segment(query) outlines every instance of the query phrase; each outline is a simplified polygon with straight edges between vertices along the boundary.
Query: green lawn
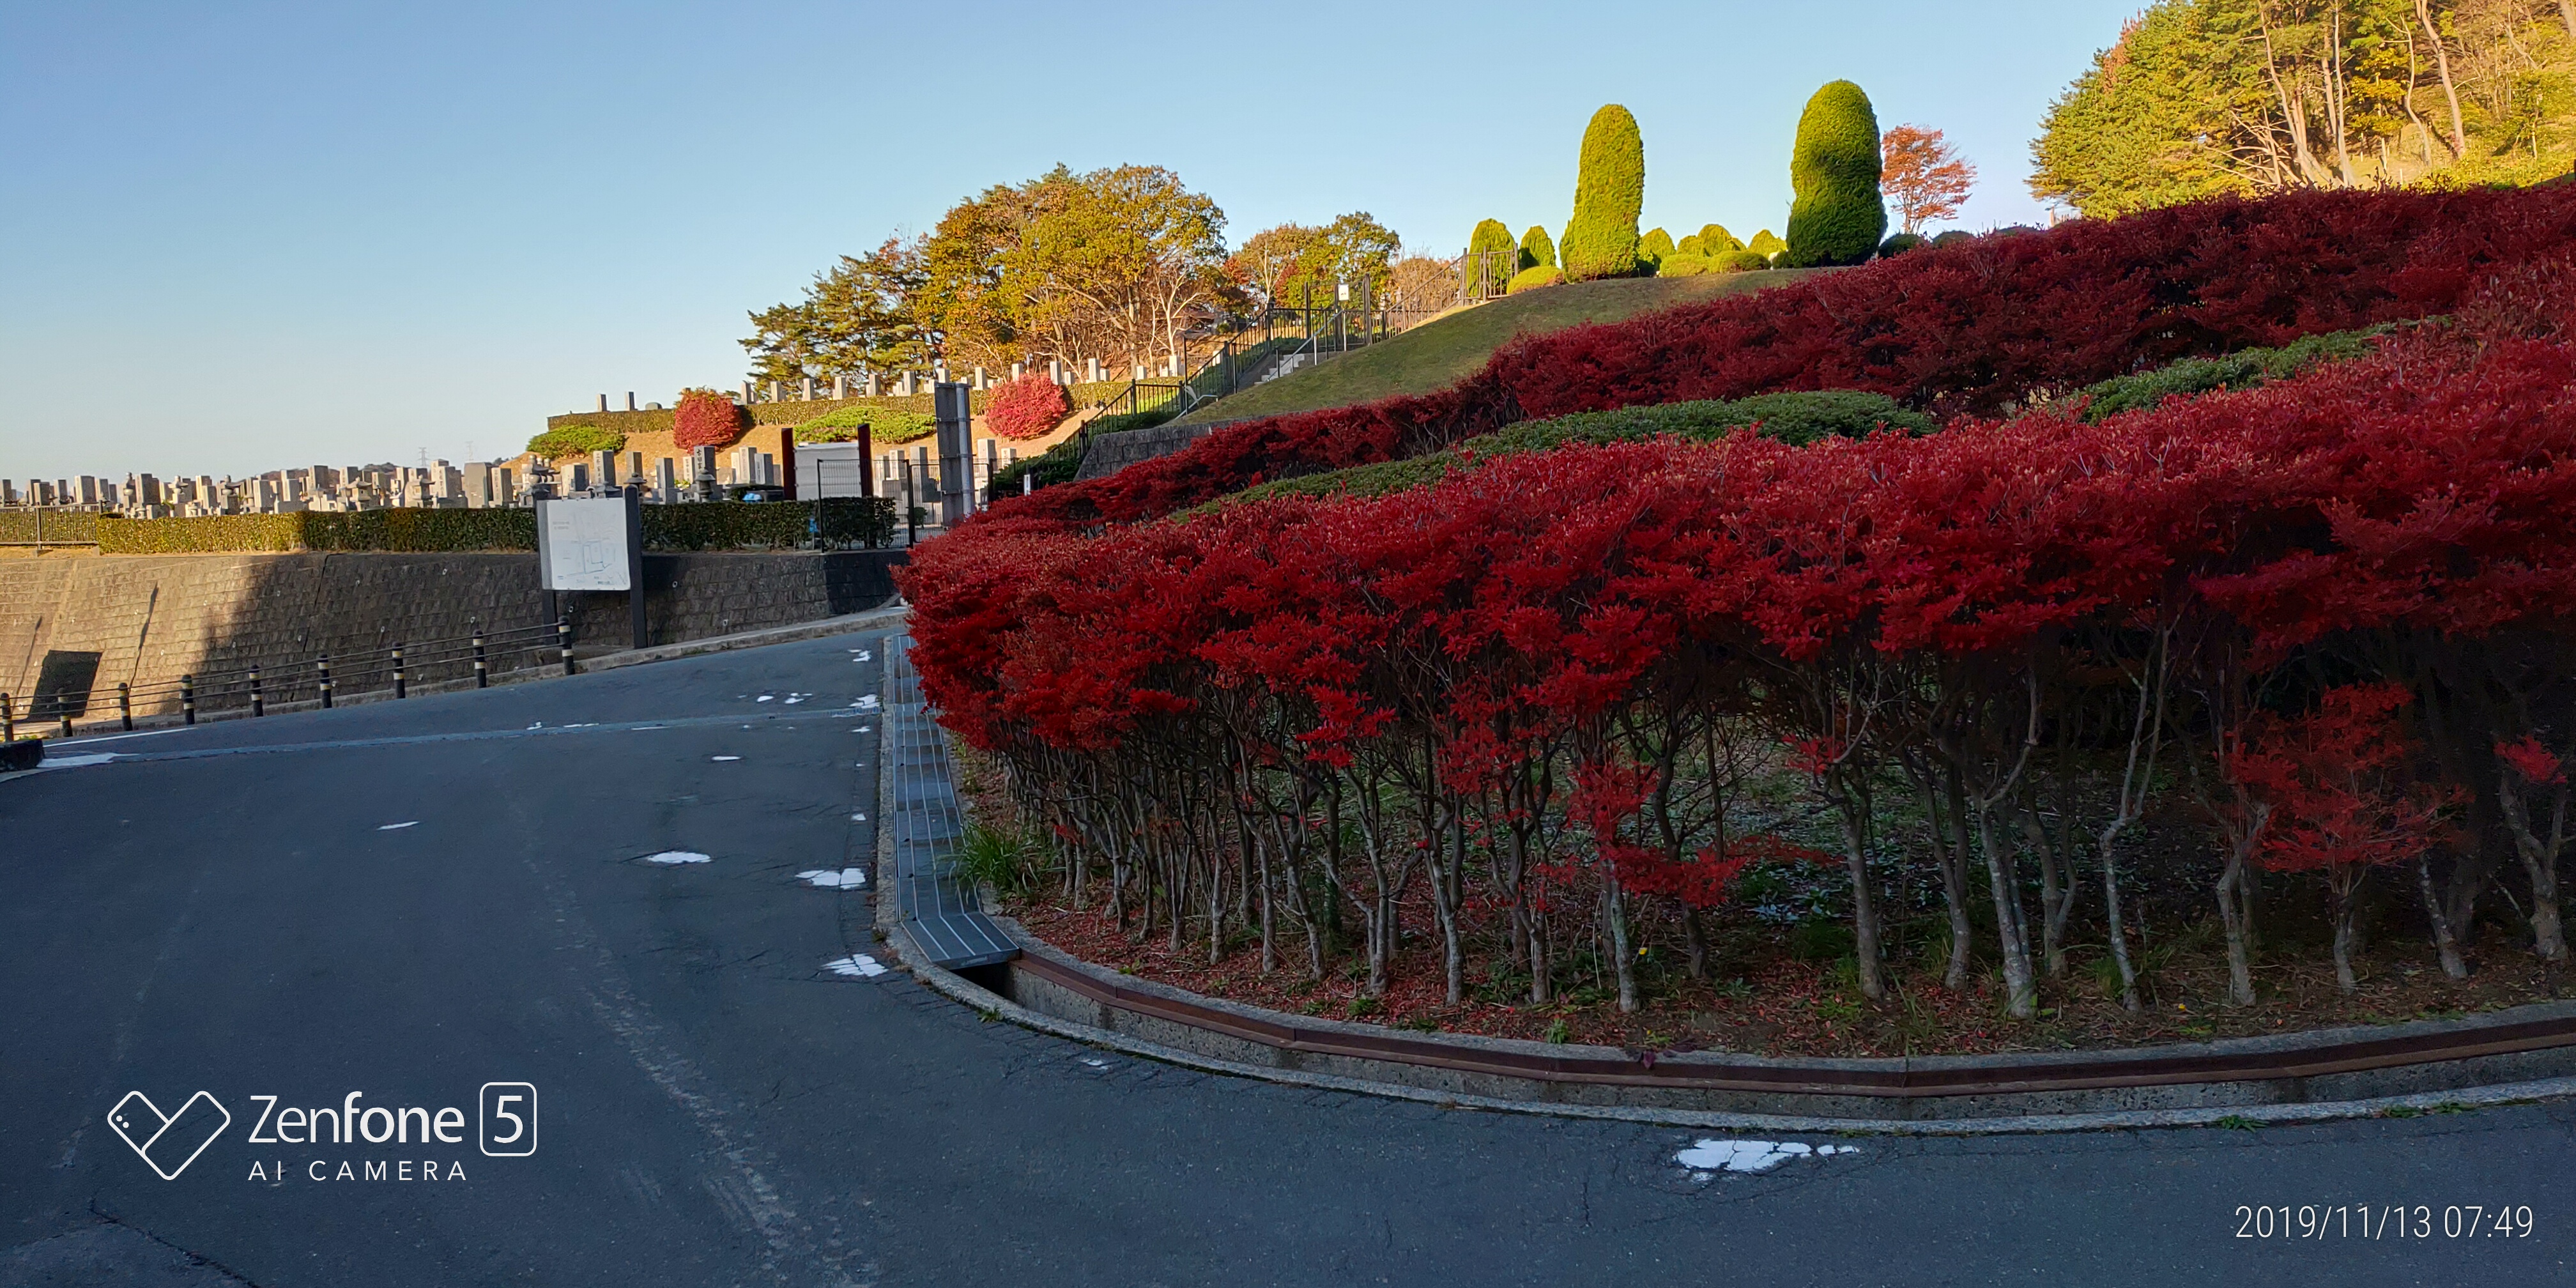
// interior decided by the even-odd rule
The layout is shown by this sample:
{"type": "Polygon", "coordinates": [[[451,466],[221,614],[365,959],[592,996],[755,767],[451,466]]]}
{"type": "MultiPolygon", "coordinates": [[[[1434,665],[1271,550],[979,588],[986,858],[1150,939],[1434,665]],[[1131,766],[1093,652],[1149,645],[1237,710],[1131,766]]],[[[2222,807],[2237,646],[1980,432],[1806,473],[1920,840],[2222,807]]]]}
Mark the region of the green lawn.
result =
{"type": "Polygon", "coordinates": [[[1815,270],[1781,270],[1663,279],[1623,279],[1567,284],[1530,291],[1449,315],[1371,347],[1348,353],[1205,405],[1180,420],[1184,423],[1222,421],[1362,403],[1393,395],[1428,393],[1456,382],[1480,368],[1495,350],[1517,335],[1557,330],[1588,322],[1611,322],[1646,312],[1784,285],[1815,270]]]}

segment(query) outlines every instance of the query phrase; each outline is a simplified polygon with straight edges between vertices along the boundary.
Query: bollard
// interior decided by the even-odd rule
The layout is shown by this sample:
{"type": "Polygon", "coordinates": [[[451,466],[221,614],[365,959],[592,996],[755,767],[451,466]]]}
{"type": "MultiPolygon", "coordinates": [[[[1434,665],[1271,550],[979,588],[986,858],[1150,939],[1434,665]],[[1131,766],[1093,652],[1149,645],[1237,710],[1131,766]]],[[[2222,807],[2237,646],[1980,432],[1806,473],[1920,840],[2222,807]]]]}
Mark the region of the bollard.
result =
{"type": "Polygon", "coordinates": [[[563,674],[569,676],[576,673],[572,639],[572,627],[568,615],[558,619],[557,632],[563,674]]]}
{"type": "Polygon", "coordinates": [[[13,699],[9,693],[0,692],[0,744],[15,740],[14,726],[15,722],[13,699]]]}
{"type": "Polygon", "coordinates": [[[60,737],[67,739],[73,736],[73,722],[67,695],[58,693],[56,698],[60,737]]]}
{"type": "Polygon", "coordinates": [[[134,726],[131,704],[131,691],[129,682],[119,682],[117,686],[118,692],[118,704],[121,729],[126,732],[133,732],[134,726]]]}
{"type": "Polygon", "coordinates": [[[183,724],[192,727],[196,722],[197,706],[192,674],[183,674],[180,678],[180,687],[183,724]]]}
{"type": "Polygon", "coordinates": [[[319,700],[322,708],[327,710],[334,708],[334,688],[328,654],[324,653],[317,658],[319,700]]]}
{"type": "Polygon", "coordinates": [[[481,689],[488,687],[488,670],[485,647],[485,637],[478,628],[472,635],[472,663],[476,688],[481,689]]]}
{"type": "Polygon", "coordinates": [[[255,663],[248,668],[249,698],[252,717],[264,717],[264,697],[262,688],[260,667],[255,663]]]}
{"type": "Polygon", "coordinates": [[[393,673],[394,696],[398,699],[407,698],[407,676],[404,657],[404,645],[397,643],[392,647],[391,654],[393,673]]]}

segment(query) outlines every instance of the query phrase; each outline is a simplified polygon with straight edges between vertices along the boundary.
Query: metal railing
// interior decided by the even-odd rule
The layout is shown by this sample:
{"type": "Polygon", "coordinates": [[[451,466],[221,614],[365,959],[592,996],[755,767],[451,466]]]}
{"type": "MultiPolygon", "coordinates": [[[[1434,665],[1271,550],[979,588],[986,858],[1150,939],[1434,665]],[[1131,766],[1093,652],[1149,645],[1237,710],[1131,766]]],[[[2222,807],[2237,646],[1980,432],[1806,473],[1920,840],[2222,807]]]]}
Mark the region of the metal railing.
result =
{"type": "Polygon", "coordinates": [[[314,705],[327,710],[344,697],[389,691],[395,699],[407,698],[415,685],[470,683],[487,688],[492,676],[558,665],[567,676],[576,672],[571,618],[555,621],[446,639],[395,643],[334,658],[331,654],[186,673],[173,680],[140,686],[119,682],[104,696],[95,684],[18,699],[0,692],[0,742],[15,738],[22,723],[39,732],[50,727],[57,737],[72,737],[78,724],[98,725],[112,718],[121,730],[134,730],[139,712],[147,719],[174,714],[182,725],[194,725],[201,716],[231,710],[262,718],[271,706],[314,705]],[[112,714],[102,716],[97,709],[103,696],[114,705],[112,714]]]}

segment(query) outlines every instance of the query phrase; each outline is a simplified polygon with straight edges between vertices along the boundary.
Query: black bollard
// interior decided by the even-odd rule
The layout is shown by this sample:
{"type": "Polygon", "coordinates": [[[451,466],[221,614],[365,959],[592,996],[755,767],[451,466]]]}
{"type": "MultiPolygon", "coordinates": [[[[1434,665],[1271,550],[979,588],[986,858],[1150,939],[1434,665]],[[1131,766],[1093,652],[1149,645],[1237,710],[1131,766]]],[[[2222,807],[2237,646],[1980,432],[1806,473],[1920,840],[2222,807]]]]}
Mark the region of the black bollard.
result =
{"type": "Polygon", "coordinates": [[[477,628],[472,637],[472,663],[476,688],[481,689],[488,687],[488,668],[486,656],[486,644],[484,634],[477,628]]]}
{"type": "Polygon", "coordinates": [[[574,675],[576,671],[572,640],[572,626],[568,615],[558,619],[557,631],[562,669],[566,676],[574,675]]]}
{"type": "Polygon", "coordinates": [[[132,713],[130,683],[120,681],[117,686],[118,694],[118,704],[121,729],[126,732],[132,732],[135,728],[132,713]]]}
{"type": "Polygon", "coordinates": [[[252,717],[264,717],[264,699],[259,665],[253,664],[248,670],[249,697],[252,717]]]}
{"type": "Polygon", "coordinates": [[[197,705],[192,675],[184,673],[180,679],[181,703],[184,726],[192,726],[196,723],[197,705]]]}
{"type": "Polygon", "coordinates": [[[317,658],[318,687],[320,704],[323,709],[334,709],[334,689],[329,656],[325,652],[317,658]]]}
{"type": "Polygon", "coordinates": [[[394,696],[398,699],[407,698],[407,676],[404,657],[405,650],[403,644],[397,644],[392,647],[391,654],[393,673],[394,696]]]}

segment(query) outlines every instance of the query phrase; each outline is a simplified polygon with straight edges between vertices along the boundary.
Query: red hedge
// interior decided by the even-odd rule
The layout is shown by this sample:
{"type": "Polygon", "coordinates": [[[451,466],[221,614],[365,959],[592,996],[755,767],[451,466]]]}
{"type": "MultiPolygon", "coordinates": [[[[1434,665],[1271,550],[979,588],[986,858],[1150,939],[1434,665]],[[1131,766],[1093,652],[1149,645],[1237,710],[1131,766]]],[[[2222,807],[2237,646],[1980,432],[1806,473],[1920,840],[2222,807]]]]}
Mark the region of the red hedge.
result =
{"type": "Polygon", "coordinates": [[[727,447],[739,440],[752,424],[747,410],[723,395],[707,390],[689,390],[683,393],[675,413],[674,440],[676,446],[685,450],[704,446],[727,447]]]}
{"type": "Polygon", "coordinates": [[[1071,410],[1070,397],[1064,388],[1043,376],[1032,374],[1003,384],[990,395],[986,411],[987,423],[996,436],[1011,440],[1028,440],[1042,437],[1054,430],[1071,410]]]}

